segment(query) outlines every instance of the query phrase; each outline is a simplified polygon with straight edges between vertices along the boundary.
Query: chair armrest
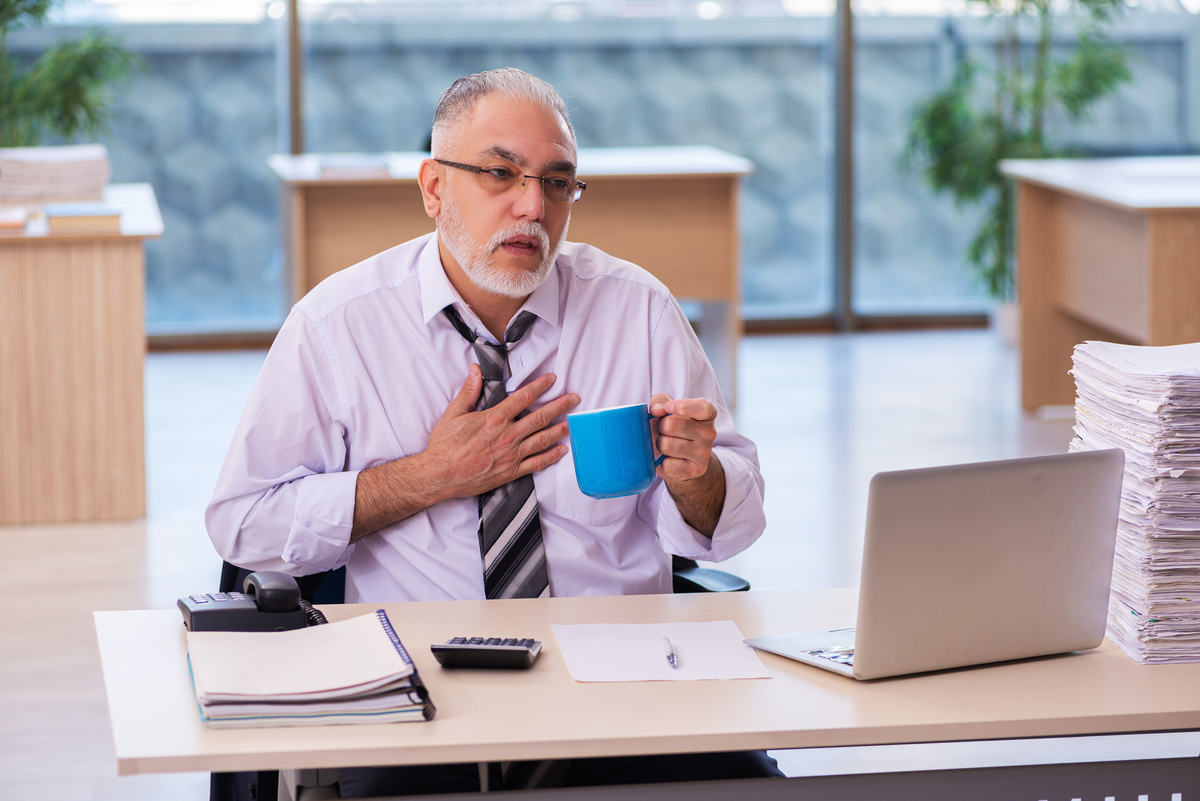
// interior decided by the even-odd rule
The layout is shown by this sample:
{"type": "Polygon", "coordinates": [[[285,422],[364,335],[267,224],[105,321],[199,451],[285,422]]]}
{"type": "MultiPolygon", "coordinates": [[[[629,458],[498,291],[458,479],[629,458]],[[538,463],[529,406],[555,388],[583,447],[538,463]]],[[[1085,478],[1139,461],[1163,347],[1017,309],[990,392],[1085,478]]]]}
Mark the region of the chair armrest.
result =
{"type": "Polygon", "coordinates": [[[730,573],[710,568],[690,567],[684,567],[673,571],[673,589],[674,593],[748,591],[750,587],[749,581],[730,573]]]}

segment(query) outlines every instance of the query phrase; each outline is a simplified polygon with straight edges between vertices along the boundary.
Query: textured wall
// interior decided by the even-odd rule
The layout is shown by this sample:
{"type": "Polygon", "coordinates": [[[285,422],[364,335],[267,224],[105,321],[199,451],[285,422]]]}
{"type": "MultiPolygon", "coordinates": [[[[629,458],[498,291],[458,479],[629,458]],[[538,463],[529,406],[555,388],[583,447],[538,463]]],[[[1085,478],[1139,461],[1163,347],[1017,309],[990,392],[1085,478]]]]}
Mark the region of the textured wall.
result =
{"type": "MultiPolygon", "coordinates": [[[[821,19],[745,19],[716,22],[614,21],[572,24],[532,21],[479,25],[317,23],[307,28],[305,118],[309,151],[406,150],[422,148],[437,95],[452,80],[469,72],[509,64],[549,79],[568,99],[581,146],[711,144],[749,158],[756,166],[744,193],[744,296],[749,312],[775,316],[824,313],[831,299],[832,91],[831,22],[821,19]]],[[[263,25],[130,26],[115,29],[148,65],[119,95],[108,143],[117,181],[151,181],[167,223],[164,238],[148,244],[148,325],[151,331],[271,327],[284,315],[277,186],[264,162],[281,147],[279,28],[263,25]]],[[[992,35],[984,20],[863,18],[858,21],[856,120],[856,291],[859,310],[885,312],[978,310],[986,305],[961,264],[975,215],[929,193],[916,177],[898,169],[909,108],[942,85],[959,51],[986,54],[992,35]]],[[[1179,152],[1192,149],[1197,138],[1194,59],[1200,27],[1192,16],[1141,17],[1123,23],[1118,32],[1135,50],[1135,84],[1099,107],[1091,123],[1077,130],[1053,119],[1053,129],[1063,138],[1101,152],[1179,152]]],[[[12,44],[30,54],[59,31],[21,32],[12,44]]]]}

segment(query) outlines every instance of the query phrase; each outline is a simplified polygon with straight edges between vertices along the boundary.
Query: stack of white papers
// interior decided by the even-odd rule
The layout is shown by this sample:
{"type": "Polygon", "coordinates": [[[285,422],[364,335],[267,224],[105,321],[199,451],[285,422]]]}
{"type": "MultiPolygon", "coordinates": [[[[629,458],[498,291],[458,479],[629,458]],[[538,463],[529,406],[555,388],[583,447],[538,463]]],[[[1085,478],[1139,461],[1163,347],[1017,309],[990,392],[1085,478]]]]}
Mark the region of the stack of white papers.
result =
{"type": "Polygon", "coordinates": [[[188,658],[201,715],[207,724],[215,728],[233,727],[284,726],[415,721],[431,719],[436,712],[408,654],[396,634],[384,610],[335,623],[282,632],[187,632],[188,658]]]}
{"type": "Polygon", "coordinates": [[[1200,343],[1163,347],[1128,346],[1101,342],[1087,342],[1075,347],[1072,372],[1077,386],[1075,435],[1071,450],[1123,448],[1126,462],[1107,635],[1132,657],[1143,663],[1200,661],[1200,343]]]}
{"type": "Polygon", "coordinates": [[[111,168],[106,148],[101,144],[14,148],[0,148],[0,205],[39,205],[56,201],[100,201],[110,178],[111,168]]]}

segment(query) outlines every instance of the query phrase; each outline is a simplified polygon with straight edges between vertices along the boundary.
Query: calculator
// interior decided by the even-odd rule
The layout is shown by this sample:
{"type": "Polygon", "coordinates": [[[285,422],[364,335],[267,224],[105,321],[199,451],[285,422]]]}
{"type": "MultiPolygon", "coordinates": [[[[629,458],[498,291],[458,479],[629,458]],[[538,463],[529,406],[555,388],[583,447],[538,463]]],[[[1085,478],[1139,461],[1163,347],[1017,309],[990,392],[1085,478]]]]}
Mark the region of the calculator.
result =
{"type": "Polygon", "coordinates": [[[431,649],[438,662],[444,667],[521,669],[530,667],[537,659],[540,654],[542,642],[530,638],[466,637],[452,637],[444,643],[431,645],[431,649]]]}

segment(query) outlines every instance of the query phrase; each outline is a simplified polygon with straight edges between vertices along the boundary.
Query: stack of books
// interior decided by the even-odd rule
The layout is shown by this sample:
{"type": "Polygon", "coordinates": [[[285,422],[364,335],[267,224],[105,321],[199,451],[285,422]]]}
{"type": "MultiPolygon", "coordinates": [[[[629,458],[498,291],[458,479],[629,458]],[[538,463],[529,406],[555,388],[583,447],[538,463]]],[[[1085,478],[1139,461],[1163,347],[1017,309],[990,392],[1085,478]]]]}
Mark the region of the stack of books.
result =
{"type": "Polygon", "coordinates": [[[413,663],[384,611],[380,611],[333,623],[280,632],[187,631],[188,659],[201,716],[211,728],[290,726],[417,721],[430,720],[436,711],[413,663]]]}
{"type": "Polygon", "coordinates": [[[1139,663],[1200,662],[1200,343],[1163,347],[1130,346],[1088,341],[1074,348],[1072,373],[1077,387],[1074,450],[1120,447],[1126,452],[1126,462],[1108,624],[1108,636],[1139,663]]]}
{"type": "Polygon", "coordinates": [[[48,232],[52,234],[69,233],[121,233],[121,210],[115,206],[102,202],[62,202],[50,203],[45,206],[45,213],[48,232]]]}
{"type": "Polygon", "coordinates": [[[58,201],[97,201],[102,199],[103,191],[111,176],[111,167],[105,146],[101,144],[14,148],[0,148],[0,205],[38,205],[58,201]]]}

